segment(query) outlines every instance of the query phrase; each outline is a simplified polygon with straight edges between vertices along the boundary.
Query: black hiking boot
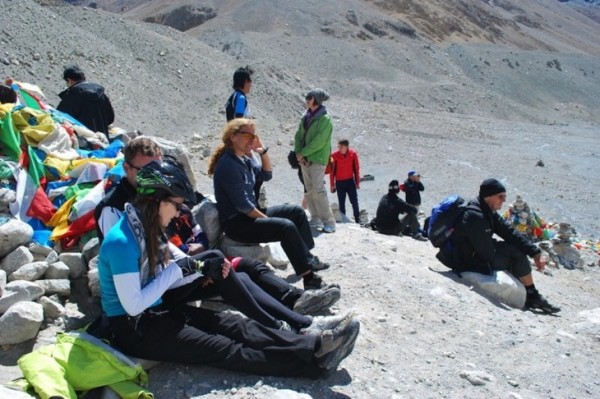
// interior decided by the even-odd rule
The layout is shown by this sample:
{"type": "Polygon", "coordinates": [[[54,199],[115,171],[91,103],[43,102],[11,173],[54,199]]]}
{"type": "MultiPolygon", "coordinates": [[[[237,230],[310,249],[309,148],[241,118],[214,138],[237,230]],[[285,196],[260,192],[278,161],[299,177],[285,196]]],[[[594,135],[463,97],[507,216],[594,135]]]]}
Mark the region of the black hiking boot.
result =
{"type": "Polygon", "coordinates": [[[526,300],[524,308],[526,310],[540,310],[546,314],[552,314],[560,312],[561,309],[551,304],[541,295],[537,292],[527,294],[526,300]]]}

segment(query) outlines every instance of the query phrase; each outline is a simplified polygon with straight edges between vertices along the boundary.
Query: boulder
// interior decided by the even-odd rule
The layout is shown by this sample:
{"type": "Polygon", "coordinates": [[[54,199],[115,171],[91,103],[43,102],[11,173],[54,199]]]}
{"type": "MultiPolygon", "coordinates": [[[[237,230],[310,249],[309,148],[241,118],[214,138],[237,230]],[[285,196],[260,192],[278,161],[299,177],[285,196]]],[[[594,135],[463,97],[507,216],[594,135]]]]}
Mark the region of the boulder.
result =
{"type": "Polygon", "coordinates": [[[34,283],[26,281],[18,280],[19,281],[14,281],[7,284],[4,290],[4,294],[0,298],[0,314],[5,312],[13,305],[19,302],[26,301],[33,301],[44,295],[45,292],[43,288],[34,283]]]}
{"type": "Polygon", "coordinates": [[[265,246],[258,244],[240,243],[226,236],[224,236],[219,247],[222,252],[232,257],[240,257],[256,259],[260,260],[267,263],[270,253],[269,249],[265,246]]]}
{"type": "Polygon", "coordinates": [[[99,298],[100,296],[99,277],[97,268],[90,269],[88,273],[88,287],[90,291],[92,296],[95,297],[99,298]]]}
{"type": "Polygon", "coordinates": [[[35,283],[44,289],[47,295],[51,295],[56,294],[60,296],[69,296],[71,292],[70,285],[70,280],[66,279],[48,279],[46,280],[36,280],[35,283]]]}
{"type": "Polygon", "coordinates": [[[39,331],[43,318],[43,308],[41,304],[27,301],[29,302],[19,302],[10,307],[0,318],[0,330],[2,333],[0,336],[0,345],[19,344],[35,337],[39,331]]]}
{"type": "Polygon", "coordinates": [[[57,302],[56,302],[45,296],[39,298],[38,302],[43,306],[44,318],[55,319],[65,314],[66,310],[64,306],[57,302]]]}
{"type": "Polygon", "coordinates": [[[34,257],[27,247],[23,246],[20,246],[6,256],[0,263],[0,269],[4,270],[9,275],[24,265],[30,263],[34,261],[34,257]]]}
{"type": "Polygon", "coordinates": [[[196,188],[196,183],[197,183],[194,171],[191,166],[190,156],[188,149],[184,146],[180,144],[163,138],[157,137],[150,137],[158,143],[160,147],[163,154],[172,156],[181,163],[191,183],[192,187],[196,188]]]}
{"type": "Polygon", "coordinates": [[[213,248],[219,245],[219,241],[223,234],[223,230],[220,224],[218,211],[216,203],[208,199],[206,199],[192,209],[192,213],[196,222],[200,225],[202,231],[206,234],[209,241],[209,246],[213,248]]]}
{"type": "Polygon", "coordinates": [[[78,278],[84,276],[87,271],[87,267],[84,261],[81,253],[77,252],[64,252],[59,255],[59,260],[64,263],[69,267],[70,271],[69,277],[73,279],[78,278]]]}
{"type": "Polygon", "coordinates": [[[9,211],[9,205],[14,202],[15,202],[16,198],[16,195],[15,191],[8,188],[2,187],[4,188],[0,188],[0,212],[8,213],[9,211]]]}
{"type": "Polygon", "coordinates": [[[59,255],[56,251],[52,250],[51,252],[46,255],[45,261],[51,264],[59,261],[59,255]]]}
{"type": "Polygon", "coordinates": [[[83,246],[82,253],[83,260],[85,264],[88,264],[90,260],[98,255],[100,246],[100,242],[98,238],[96,237],[95,237],[91,239],[83,246]]]}
{"type": "Polygon", "coordinates": [[[490,276],[472,272],[461,272],[462,277],[457,280],[472,286],[476,292],[489,299],[500,302],[508,306],[519,309],[524,307],[526,296],[525,289],[521,282],[509,273],[502,271],[497,271],[490,276]]]}
{"type": "Polygon", "coordinates": [[[9,219],[0,226],[0,258],[3,258],[20,246],[25,245],[30,242],[33,236],[33,228],[28,224],[16,219],[9,219]]]}
{"type": "Polygon", "coordinates": [[[275,268],[282,270],[286,269],[289,263],[289,260],[285,252],[278,241],[273,243],[266,244],[266,248],[268,252],[268,263],[275,268]]]}
{"type": "Polygon", "coordinates": [[[26,264],[20,267],[7,277],[9,281],[21,280],[30,281],[34,281],[42,277],[46,272],[49,266],[47,262],[42,261],[40,262],[34,262],[26,264]]]}
{"type": "Polygon", "coordinates": [[[53,249],[47,246],[38,244],[33,242],[29,244],[29,250],[32,254],[36,255],[48,256],[51,252],[55,251],[53,249]]]}
{"type": "Polygon", "coordinates": [[[2,296],[2,289],[3,291],[5,287],[7,282],[7,275],[5,271],[4,270],[0,270],[0,296],[2,296]]]}
{"type": "Polygon", "coordinates": [[[89,260],[88,265],[88,278],[89,276],[89,272],[94,269],[96,269],[98,268],[98,264],[99,258],[100,257],[96,256],[89,260]]]}
{"type": "Polygon", "coordinates": [[[68,266],[64,262],[58,261],[49,265],[44,276],[47,279],[69,279],[70,270],[68,266]]]}

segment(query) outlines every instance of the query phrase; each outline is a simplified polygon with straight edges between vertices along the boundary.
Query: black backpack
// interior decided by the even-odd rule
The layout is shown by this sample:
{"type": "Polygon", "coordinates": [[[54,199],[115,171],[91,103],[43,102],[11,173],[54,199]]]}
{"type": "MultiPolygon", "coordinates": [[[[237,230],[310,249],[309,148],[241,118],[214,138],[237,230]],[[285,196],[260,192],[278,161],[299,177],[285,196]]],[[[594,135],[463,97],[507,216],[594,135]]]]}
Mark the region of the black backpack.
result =
{"type": "Polygon", "coordinates": [[[228,99],[226,105],[225,104],[226,115],[227,121],[230,121],[235,118],[235,105],[237,97],[240,93],[238,90],[235,90],[228,99]]]}

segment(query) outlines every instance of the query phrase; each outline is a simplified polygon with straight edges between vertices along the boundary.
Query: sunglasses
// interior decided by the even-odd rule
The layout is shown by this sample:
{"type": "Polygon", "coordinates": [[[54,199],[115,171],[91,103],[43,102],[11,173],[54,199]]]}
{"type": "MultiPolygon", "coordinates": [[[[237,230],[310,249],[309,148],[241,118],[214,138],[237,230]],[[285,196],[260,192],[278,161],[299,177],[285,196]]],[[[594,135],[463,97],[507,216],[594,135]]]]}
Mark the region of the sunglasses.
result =
{"type": "Polygon", "coordinates": [[[132,163],[131,163],[127,161],[126,164],[137,172],[138,172],[142,169],[139,167],[134,166],[132,163]]]}
{"type": "Polygon", "coordinates": [[[183,208],[184,204],[185,203],[180,203],[173,200],[169,198],[166,198],[164,201],[168,202],[175,206],[177,212],[181,212],[183,208]]]}

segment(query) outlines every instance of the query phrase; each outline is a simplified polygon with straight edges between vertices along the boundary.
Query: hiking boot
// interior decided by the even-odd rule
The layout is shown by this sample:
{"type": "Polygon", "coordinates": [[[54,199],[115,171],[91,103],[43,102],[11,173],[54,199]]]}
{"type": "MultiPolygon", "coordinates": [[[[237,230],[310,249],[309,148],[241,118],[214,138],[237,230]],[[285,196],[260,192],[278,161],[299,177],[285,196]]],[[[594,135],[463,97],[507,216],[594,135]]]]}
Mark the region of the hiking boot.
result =
{"type": "Polygon", "coordinates": [[[320,276],[313,272],[310,280],[304,280],[304,291],[308,290],[323,289],[334,287],[340,288],[339,284],[335,283],[331,284],[326,284],[322,279],[320,276]]]}
{"type": "Polygon", "coordinates": [[[324,225],[322,229],[322,232],[327,233],[334,233],[336,230],[335,226],[329,225],[324,225]]]}
{"type": "Polygon", "coordinates": [[[313,256],[313,258],[309,261],[309,265],[310,265],[312,270],[314,271],[318,271],[327,269],[331,266],[327,263],[321,261],[317,256],[313,256]]]}
{"type": "Polygon", "coordinates": [[[308,327],[300,329],[299,333],[303,335],[311,334],[312,335],[320,335],[328,330],[333,330],[337,328],[343,329],[349,322],[353,320],[354,316],[354,312],[349,311],[338,315],[326,316],[314,316],[312,322],[308,327]]]}
{"type": "Polygon", "coordinates": [[[536,291],[535,293],[527,294],[526,300],[524,308],[526,310],[540,310],[544,313],[549,314],[558,313],[561,309],[551,304],[541,295],[536,291]]]}
{"type": "Polygon", "coordinates": [[[326,288],[304,291],[294,305],[293,310],[298,313],[303,314],[315,314],[329,308],[340,299],[341,291],[339,287],[332,286],[326,288]]]}
{"type": "Polygon", "coordinates": [[[412,235],[412,238],[419,241],[425,241],[429,240],[420,233],[415,233],[417,234],[412,235]]]}
{"type": "Polygon", "coordinates": [[[349,323],[340,326],[333,330],[324,331],[321,335],[321,348],[315,353],[315,357],[319,366],[326,371],[330,372],[336,370],[342,360],[346,358],[351,353],[360,330],[360,321],[352,319],[349,323]]]}

